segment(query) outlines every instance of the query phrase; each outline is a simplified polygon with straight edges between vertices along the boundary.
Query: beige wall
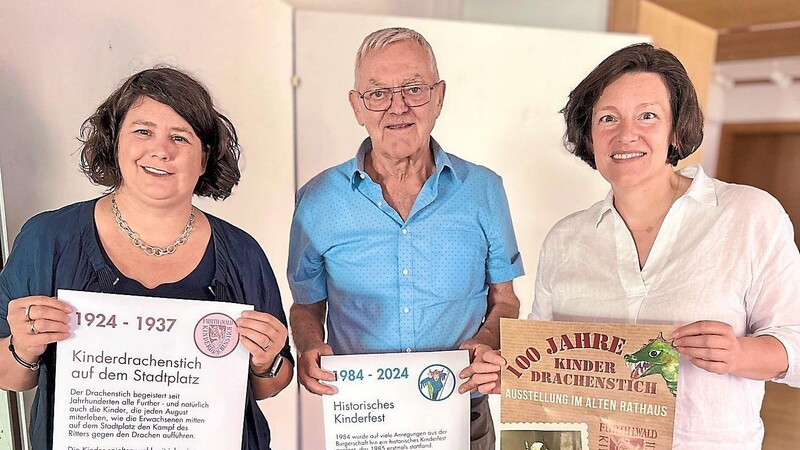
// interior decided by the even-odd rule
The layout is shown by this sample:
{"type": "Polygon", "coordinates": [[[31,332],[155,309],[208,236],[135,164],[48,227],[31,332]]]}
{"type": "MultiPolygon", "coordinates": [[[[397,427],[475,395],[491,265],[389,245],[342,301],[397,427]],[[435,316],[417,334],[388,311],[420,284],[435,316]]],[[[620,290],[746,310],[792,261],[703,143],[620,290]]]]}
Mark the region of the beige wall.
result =
{"type": "MultiPolygon", "coordinates": [[[[100,192],[78,172],[77,139],[80,125],[125,76],[163,62],[186,70],[207,85],[221,110],[233,121],[239,132],[243,149],[242,182],[224,204],[198,200],[197,205],[249,231],[261,244],[275,269],[287,307],[291,302],[284,274],[294,194],[293,136],[291,73],[291,8],[279,0],[203,1],[186,0],[92,1],[3,1],[0,11],[0,128],[3,138],[0,154],[9,230],[12,240],[25,220],[35,213],[95,196],[100,192]]],[[[274,449],[296,449],[296,387],[290,386],[286,391],[262,404],[274,433],[274,449]]]]}

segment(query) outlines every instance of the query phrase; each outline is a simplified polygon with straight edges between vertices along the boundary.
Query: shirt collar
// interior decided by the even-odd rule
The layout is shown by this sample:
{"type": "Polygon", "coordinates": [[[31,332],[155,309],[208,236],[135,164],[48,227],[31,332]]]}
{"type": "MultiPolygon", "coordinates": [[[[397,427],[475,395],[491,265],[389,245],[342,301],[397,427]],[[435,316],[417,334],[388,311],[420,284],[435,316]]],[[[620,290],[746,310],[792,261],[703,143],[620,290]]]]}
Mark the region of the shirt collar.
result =
{"type": "MultiPolygon", "coordinates": [[[[350,179],[351,185],[355,188],[361,180],[368,176],[364,168],[365,157],[368,152],[372,151],[372,145],[371,138],[367,137],[361,144],[357,152],[356,156],[351,162],[347,173],[350,173],[350,179]]],[[[444,151],[435,139],[431,136],[430,141],[430,145],[433,152],[434,161],[436,168],[435,172],[437,179],[446,168],[456,181],[461,181],[457,174],[448,154],[444,151]]]]}
{"type": "MultiPolygon", "coordinates": [[[[718,206],[718,201],[714,185],[713,179],[706,175],[701,166],[697,164],[693,164],[678,170],[679,174],[693,180],[684,196],[691,198],[701,204],[712,206],[718,206]]],[[[599,226],[600,223],[607,213],[613,210],[613,191],[609,190],[608,194],[603,201],[595,222],[595,227],[599,226]]]]}
{"type": "Polygon", "coordinates": [[[595,228],[597,228],[604,216],[608,213],[613,210],[613,191],[609,190],[608,194],[603,201],[595,222],[595,228]]]}
{"type": "Polygon", "coordinates": [[[705,174],[701,166],[697,164],[693,164],[685,167],[679,170],[679,174],[690,178],[693,180],[685,195],[702,204],[710,206],[718,206],[718,200],[714,183],[712,178],[705,174]]]}

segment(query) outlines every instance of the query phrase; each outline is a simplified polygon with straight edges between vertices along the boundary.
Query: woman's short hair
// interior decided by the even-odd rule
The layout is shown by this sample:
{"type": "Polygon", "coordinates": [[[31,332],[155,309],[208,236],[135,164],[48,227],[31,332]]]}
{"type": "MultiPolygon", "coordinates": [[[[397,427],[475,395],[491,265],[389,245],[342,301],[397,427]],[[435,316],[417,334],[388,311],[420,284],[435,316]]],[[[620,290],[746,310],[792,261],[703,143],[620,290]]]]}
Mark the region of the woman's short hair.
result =
{"type": "Polygon", "coordinates": [[[118,161],[119,129],[127,113],[139,99],[145,96],[168,106],[189,123],[200,140],[205,160],[205,171],[196,184],[194,194],[219,200],[228,197],[240,178],[238,163],[240,150],[236,131],[232,123],[215,109],[211,97],[203,85],[181,71],[167,67],[159,67],[142,71],[130,77],[99,106],[94,114],[83,123],[80,133],[80,168],[93,183],[107,187],[110,192],[119,188],[123,182],[118,161]]]}
{"type": "Polygon", "coordinates": [[[560,111],[564,116],[567,128],[564,138],[565,147],[592,167],[596,169],[592,145],[591,133],[593,108],[606,87],[624,74],[644,72],[660,75],[669,93],[672,118],[672,132],[673,140],[668,149],[667,162],[674,165],[694,152],[703,140],[703,116],[694,87],[683,65],[674,55],[665,49],[657,48],[647,42],[632,45],[617,51],[603,61],[571,91],[566,106],[560,111]]]}

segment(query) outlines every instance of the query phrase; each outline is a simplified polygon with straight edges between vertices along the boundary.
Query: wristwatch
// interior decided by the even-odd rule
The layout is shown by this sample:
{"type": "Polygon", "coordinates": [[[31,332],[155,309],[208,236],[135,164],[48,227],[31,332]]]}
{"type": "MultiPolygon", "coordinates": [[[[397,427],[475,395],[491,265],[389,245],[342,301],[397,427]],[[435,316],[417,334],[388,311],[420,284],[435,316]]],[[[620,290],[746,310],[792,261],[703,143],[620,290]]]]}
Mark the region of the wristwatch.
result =
{"type": "Polygon", "coordinates": [[[252,367],[250,367],[250,374],[258,378],[275,378],[278,374],[283,364],[284,359],[279,353],[275,359],[270,369],[263,373],[257,373],[253,371],[252,367]]]}
{"type": "Polygon", "coordinates": [[[17,354],[13,345],[13,334],[9,338],[9,343],[8,348],[10,352],[14,358],[19,364],[28,369],[32,371],[37,371],[40,367],[40,363],[41,357],[36,362],[32,363],[28,363],[28,362],[24,360],[17,354]]]}

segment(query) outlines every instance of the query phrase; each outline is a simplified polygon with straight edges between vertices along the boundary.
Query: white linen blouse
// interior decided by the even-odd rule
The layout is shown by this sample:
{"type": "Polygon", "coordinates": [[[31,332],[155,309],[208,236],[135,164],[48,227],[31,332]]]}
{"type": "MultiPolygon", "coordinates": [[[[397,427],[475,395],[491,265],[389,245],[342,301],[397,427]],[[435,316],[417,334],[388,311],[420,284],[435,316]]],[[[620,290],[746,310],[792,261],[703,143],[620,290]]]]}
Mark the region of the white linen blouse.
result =
{"type": "MultiPolygon", "coordinates": [[[[707,176],[697,165],[681,169],[680,174],[694,179],[687,192],[675,201],[664,219],[646,263],[641,270],[633,238],[613,204],[612,193],[588,209],[568,216],[553,227],[542,246],[537,273],[534,304],[529,319],[568,321],[668,324],[682,325],[701,320],[715,320],[731,324],[737,336],[772,335],[782,343],[788,355],[789,370],[779,381],[797,387],[800,382],[800,254],[793,238],[793,228],[788,216],[776,199],[756,188],[725,183],[707,176]]],[[[764,382],[731,375],[718,375],[698,368],[682,357],[680,369],[673,444],[673,449],[760,449],[764,433],[760,412],[764,392],[764,382]]]]}

